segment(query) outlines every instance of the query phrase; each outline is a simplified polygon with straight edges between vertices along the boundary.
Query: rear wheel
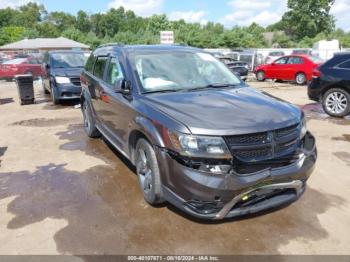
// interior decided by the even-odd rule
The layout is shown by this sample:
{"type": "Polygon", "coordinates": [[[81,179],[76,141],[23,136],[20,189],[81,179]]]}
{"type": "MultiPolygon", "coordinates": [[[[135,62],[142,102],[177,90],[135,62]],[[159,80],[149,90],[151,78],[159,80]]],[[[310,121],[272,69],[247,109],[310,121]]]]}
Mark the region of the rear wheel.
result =
{"type": "Polygon", "coordinates": [[[349,114],[350,112],[350,97],[349,93],[339,88],[329,89],[324,95],[323,98],[323,107],[326,113],[332,116],[337,117],[343,117],[349,114]]]}
{"type": "Polygon", "coordinates": [[[140,187],[143,193],[145,199],[149,204],[154,205],[159,204],[164,202],[161,191],[161,186],[160,173],[156,156],[154,149],[148,141],[144,139],[140,139],[137,143],[135,153],[135,157],[136,169],[139,181],[140,187]]]}
{"type": "Polygon", "coordinates": [[[295,82],[299,85],[304,85],[306,82],[307,81],[306,76],[304,73],[298,73],[295,78],[295,82]]]}
{"type": "Polygon", "coordinates": [[[84,129],[87,135],[92,138],[96,138],[102,136],[96,127],[95,122],[92,115],[90,108],[87,101],[85,100],[83,104],[82,110],[84,122],[84,129]]]}
{"type": "Polygon", "coordinates": [[[256,74],[256,77],[258,81],[263,81],[267,78],[265,78],[265,73],[264,72],[260,70],[260,72],[259,70],[256,74]]]}

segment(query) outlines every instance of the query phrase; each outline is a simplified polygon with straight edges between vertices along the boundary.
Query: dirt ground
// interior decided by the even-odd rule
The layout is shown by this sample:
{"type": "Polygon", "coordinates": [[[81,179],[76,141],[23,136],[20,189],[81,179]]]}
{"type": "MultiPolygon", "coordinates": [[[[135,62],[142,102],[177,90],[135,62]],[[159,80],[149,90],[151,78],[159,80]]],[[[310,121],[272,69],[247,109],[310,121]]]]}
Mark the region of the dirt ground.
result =
{"type": "Polygon", "coordinates": [[[271,94],[289,101],[303,108],[307,116],[309,128],[317,138],[319,155],[317,167],[309,181],[307,191],[299,201],[285,208],[259,216],[216,223],[192,221],[167,204],[158,208],[151,207],[145,203],[139,190],[136,176],[126,161],[102,140],[90,140],[83,132],[81,111],[72,103],[61,106],[54,106],[40,88],[36,87],[36,105],[19,106],[15,85],[11,83],[0,82],[0,254],[223,254],[350,254],[350,120],[333,119],[325,115],[320,106],[307,99],[306,88],[284,83],[249,83],[271,94]]]}

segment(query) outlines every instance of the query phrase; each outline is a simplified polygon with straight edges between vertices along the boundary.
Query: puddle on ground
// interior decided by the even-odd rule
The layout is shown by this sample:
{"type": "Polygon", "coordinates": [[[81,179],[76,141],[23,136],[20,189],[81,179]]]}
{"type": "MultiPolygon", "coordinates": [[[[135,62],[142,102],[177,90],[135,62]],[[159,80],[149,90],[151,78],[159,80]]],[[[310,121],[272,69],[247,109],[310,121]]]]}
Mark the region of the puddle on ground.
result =
{"type": "Polygon", "coordinates": [[[350,166],[350,153],[346,152],[335,152],[334,155],[338,157],[338,158],[344,162],[349,166],[350,166]]]}
{"type": "Polygon", "coordinates": [[[47,127],[58,126],[73,123],[77,123],[75,122],[80,121],[82,120],[78,117],[74,118],[58,118],[52,119],[40,118],[25,120],[13,123],[11,125],[21,126],[34,127],[47,127]]]}
{"type": "Polygon", "coordinates": [[[332,140],[337,141],[341,141],[350,142],[350,135],[348,134],[344,134],[340,137],[333,137],[332,140]]]}
{"type": "Polygon", "coordinates": [[[14,99],[12,98],[2,98],[4,99],[0,99],[0,105],[4,105],[7,104],[15,102],[14,101],[14,99]]]}
{"type": "Polygon", "coordinates": [[[305,105],[299,106],[303,111],[304,112],[307,119],[326,120],[333,123],[341,125],[350,125],[350,115],[349,115],[344,118],[338,118],[332,117],[325,113],[321,104],[319,103],[312,103],[305,105]]]}

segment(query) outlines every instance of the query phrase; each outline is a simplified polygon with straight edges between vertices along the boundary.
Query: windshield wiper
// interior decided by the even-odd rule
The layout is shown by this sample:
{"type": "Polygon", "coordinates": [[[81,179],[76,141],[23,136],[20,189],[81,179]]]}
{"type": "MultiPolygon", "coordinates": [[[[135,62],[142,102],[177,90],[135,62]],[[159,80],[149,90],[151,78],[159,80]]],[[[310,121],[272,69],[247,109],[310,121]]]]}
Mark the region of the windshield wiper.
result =
{"type": "Polygon", "coordinates": [[[177,92],[184,91],[181,89],[165,89],[163,90],[148,91],[141,93],[143,94],[147,94],[162,93],[177,92]]]}
{"type": "Polygon", "coordinates": [[[192,88],[185,91],[194,91],[207,89],[216,88],[230,88],[239,86],[241,84],[232,84],[220,83],[217,83],[213,84],[209,84],[205,86],[192,88]]]}

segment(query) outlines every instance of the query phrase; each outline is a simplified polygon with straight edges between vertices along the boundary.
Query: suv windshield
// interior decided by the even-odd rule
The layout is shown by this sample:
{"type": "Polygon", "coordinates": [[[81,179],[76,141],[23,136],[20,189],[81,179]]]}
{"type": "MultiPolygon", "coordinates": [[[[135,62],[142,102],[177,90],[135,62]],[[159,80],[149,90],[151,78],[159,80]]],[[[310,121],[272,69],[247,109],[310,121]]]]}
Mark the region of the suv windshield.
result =
{"type": "Polygon", "coordinates": [[[86,63],[87,57],[83,54],[85,53],[55,53],[53,54],[52,55],[52,67],[55,68],[81,68],[85,66],[85,61],[86,63]]]}
{"type": "Polygon", "coordinates": [[[173,52],[143,53],[136,54],[134,60],[136,70],[143,88],[142,93],[162,91],[183,91],[201,88],[228,87],[241,84],[240,80],[221,62],[209,54],[200,52],[196,53],[188,52],[173,52]]]}

